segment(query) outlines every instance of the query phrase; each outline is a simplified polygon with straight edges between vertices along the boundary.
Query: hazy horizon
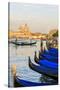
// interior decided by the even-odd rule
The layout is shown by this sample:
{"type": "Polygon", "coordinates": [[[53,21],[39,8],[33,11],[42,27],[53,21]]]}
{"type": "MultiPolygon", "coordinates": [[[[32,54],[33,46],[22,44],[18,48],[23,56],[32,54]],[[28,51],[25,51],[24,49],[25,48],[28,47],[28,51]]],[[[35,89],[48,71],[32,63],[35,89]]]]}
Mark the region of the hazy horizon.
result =
{"type": "Polygon", "coordinates": [[[29,27],[31,32],[35,32],[48,33],[49,31],[49,30],[53,29],[57,29],[58,27],[58,6],[56,5],[51,5],[37,4],[32,4],[20,3],[16,3],[12,2],[14,3],[11,2],[9,6],[10,11],[9,15],[10,14],[9,16],[10,20],[10,30],[16,31],[19,27],[20,26],[23,24],[27,24],[29,27]]]}

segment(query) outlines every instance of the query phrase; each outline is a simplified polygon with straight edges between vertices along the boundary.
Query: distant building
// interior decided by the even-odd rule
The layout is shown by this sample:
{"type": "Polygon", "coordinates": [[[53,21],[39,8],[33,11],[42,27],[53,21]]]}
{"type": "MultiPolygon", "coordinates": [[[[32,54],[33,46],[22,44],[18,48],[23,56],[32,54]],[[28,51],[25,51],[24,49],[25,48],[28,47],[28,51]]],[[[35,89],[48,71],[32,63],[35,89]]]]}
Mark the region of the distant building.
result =
{"type": "Polygon", "coordinates": [[[35,33],[30,32],[30,30],[27,24],[23,24],[25,25],[21,25],[18,29],[18,31],[12,32],[14,31],[10,32],[9,33],[9,37],[12,38],[22,38],[35,39],[46,38],[46,34],[38,33],[37,32],[35,33]]]}

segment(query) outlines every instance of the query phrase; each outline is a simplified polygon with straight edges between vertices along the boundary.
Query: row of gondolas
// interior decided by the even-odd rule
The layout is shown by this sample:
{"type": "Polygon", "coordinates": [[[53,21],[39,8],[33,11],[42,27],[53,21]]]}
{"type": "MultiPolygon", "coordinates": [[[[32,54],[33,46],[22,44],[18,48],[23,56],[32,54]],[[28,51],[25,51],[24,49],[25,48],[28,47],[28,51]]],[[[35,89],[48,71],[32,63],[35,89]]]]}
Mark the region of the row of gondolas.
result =
{"type": "Polygon", "coordinates": [[[33,70],[39,73],[48,77],[52,79],[52,81],[51,82],[47,82],[43,83],[44,82],[40,83],[32,82],[25,80],[20,79],[18,76],[15,76],[14,79],[14,87],[21,87],[34,86],[38,86],[51,85],[57,85],[58,83],[58,49],[54,48],[50,48],[50,50],[49,48],[47,52],[46,50],[42,52],[39,52],[39,58],[37,58],[36,53],[35,51],[35,55],[34,60],[37,64],[32,63],[31,59],[30,58],[29,56],[29,67],[33,70]]]}

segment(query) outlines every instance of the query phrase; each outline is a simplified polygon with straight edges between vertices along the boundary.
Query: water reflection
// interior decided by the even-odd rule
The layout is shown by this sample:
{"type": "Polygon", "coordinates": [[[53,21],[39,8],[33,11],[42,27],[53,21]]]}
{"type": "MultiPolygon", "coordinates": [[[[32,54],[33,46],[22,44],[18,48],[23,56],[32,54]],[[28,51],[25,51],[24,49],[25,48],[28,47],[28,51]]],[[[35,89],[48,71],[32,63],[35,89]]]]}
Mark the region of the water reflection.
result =
{"type": "Polygon", "coordinates": [[[9,73],[10,77],[9,75],[10,81],[10,85],[12,88],[13,84],[13,77],[11,72],[11,68],[13,64],[16,64],[17,68],[17,74],[21,79],[28,80],[34,82],[52,82],[51,78],[47,77],[36,72],[30,69],[28,65],[28,56],[30,56],[32,61],[32,62],[36,64],[34,61],[34,54],[35,50],[37,53],[37,57],[40,49],[41,50],[40,44],[41,44],[40,40],[37,40],[37,44],[32,46],[19,46],[11,44],[9,44],[9,55],[10,59],[9,57],[10,65],[10,70],[9,68],[10,75],[9,73]]]}
{"type": "Polygon", "coordinates": [[[40,79],[41,74],[40,76],[40,74],[30,69],[28,65],[28,56],[30,56],[33,63],[34,62],[35,64],[34,59],[34,52],[37,51],[37,56],[38,54],[39,49],[40,51],[40,40],[37,40],[37,44],[32,46],[18,46],[11,44],[9,44],[9,53],[10,51],[9,55],[10,53],[9,57],[10,55],[9,61],[10,59],[10,86],[13,86],[13,82],[12,78],[11,67],[14,63],[15,64],[17,65],[17,75],[22,79],[36,82],[41,82],[40,79]]]}

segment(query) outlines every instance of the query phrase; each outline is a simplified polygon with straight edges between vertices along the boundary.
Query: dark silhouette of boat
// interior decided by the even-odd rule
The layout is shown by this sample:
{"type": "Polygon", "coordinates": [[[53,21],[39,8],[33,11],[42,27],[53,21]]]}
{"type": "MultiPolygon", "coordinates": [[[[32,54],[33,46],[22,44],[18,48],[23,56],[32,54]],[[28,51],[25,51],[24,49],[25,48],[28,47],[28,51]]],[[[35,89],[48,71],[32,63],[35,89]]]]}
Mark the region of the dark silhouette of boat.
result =
{"type": "Polygon", "coordinates": [[[14,41],[10,42],[16,45],[23,45],[21,46],[28,45],[33,45],[37,43],[35,42],[29,43],[23,42],[17,43],[19,42],[12,42],[14,41]]]}
{"type": "Polygon", "coordinates": [[[32,41],[30,42],[26,41],[28,42],[22,41],[14,40],[16,41],[10,41],[10,43],[17,45],[22,45],[20,46],[28,45],[32,45],[36,44],[36,41],[32,41]]]}
{"type": "Polygon", "coordinates": [[[29,67],[33,70],[39,73],[50,77],[56,80],[58,80],[58,70],[46,67],[42,65],[35,65],[35,64],[31,62],[30,57],[29,58],[29,67]]]}
{"type": "Polygon", "coordinates": [[[17,76],[14,78],[14,87],[25,87],[36,86],[40,86],[53,85],[57,85],[57,83],[58,82],[54,81],[47,83],[48,82],[44,83],[33,82],[21,79],[17,76]]]}

